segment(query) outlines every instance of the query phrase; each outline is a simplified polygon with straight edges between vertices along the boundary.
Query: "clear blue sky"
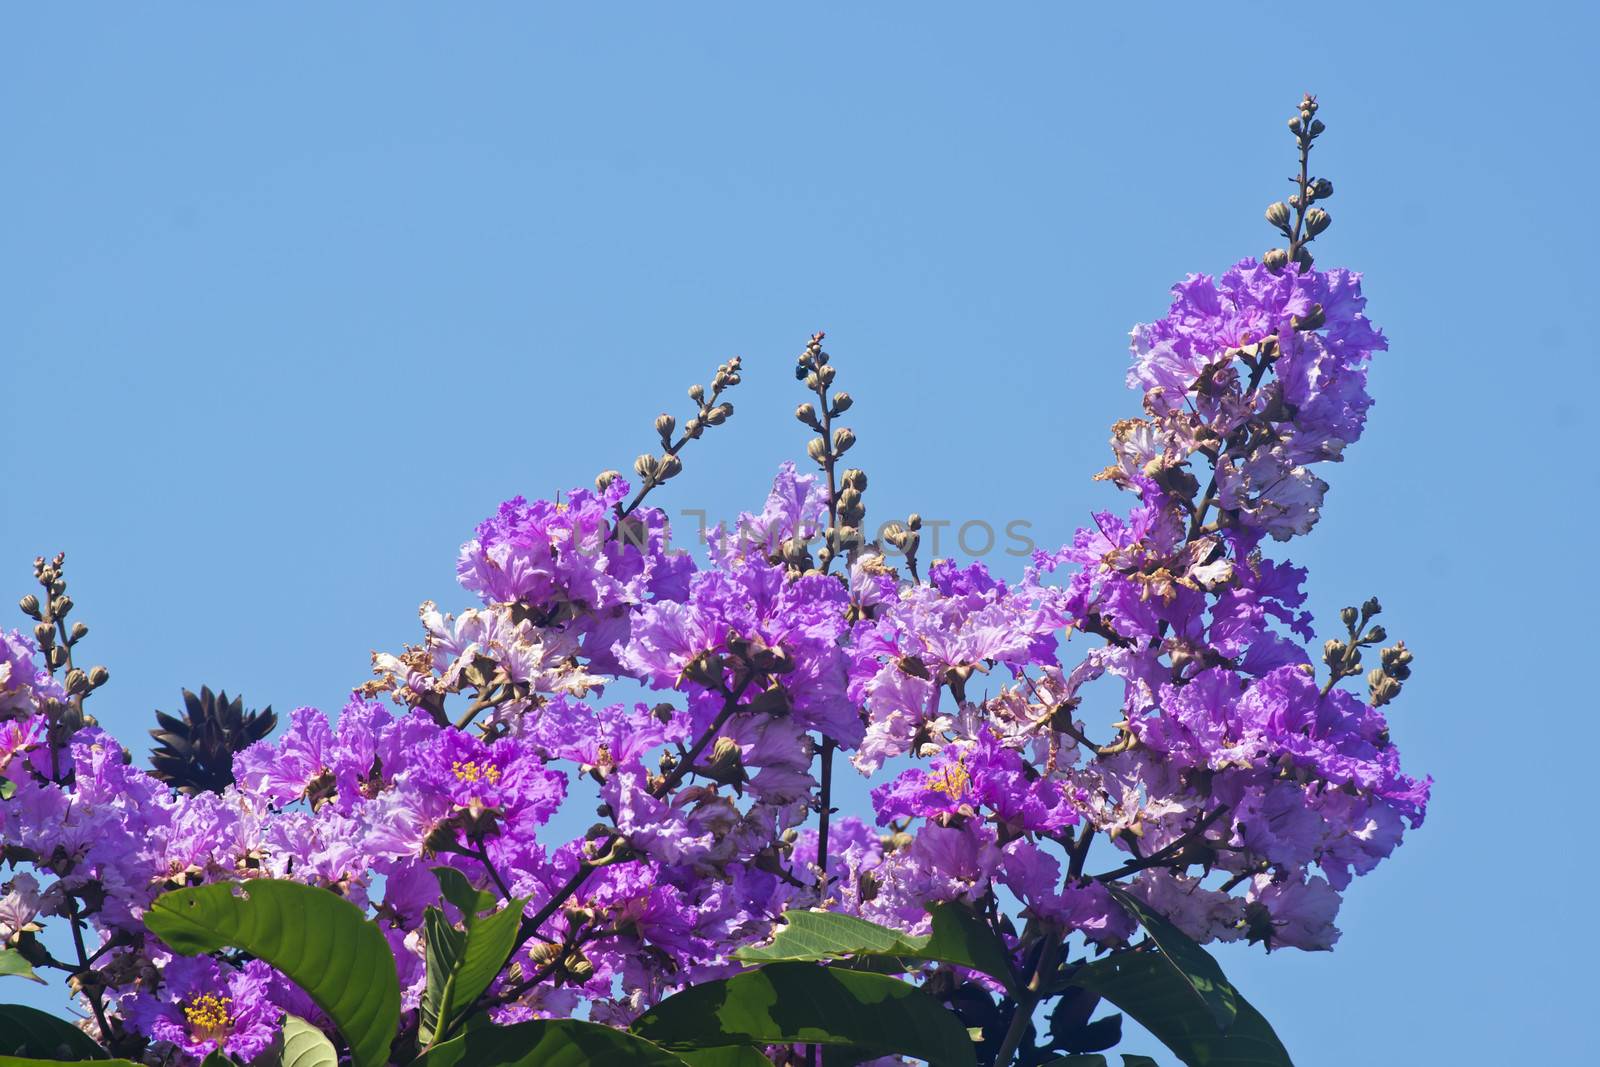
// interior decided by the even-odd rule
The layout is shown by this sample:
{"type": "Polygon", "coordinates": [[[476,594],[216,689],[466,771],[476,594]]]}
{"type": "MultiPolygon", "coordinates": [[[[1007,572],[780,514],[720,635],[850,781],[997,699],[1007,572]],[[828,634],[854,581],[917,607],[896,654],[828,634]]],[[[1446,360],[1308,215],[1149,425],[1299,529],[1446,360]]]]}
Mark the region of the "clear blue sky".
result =
{"type": "Polygon", "coordinates": [[[1292,144],[1282,125],[1302,90],[1320,93],[1330,128],[1318,163],[1338,186],[1321,261],[1365,270],[1371,312],[1393,341],[1372,375],[1378,401],[1367,436],[1337,469],[1321,526],[1294,548],[1326,631],[1340,606],[1377,592],[1418,664],[1392,719],[1412,768],[1438,777],[1429,825],[1348,895],[1339,947],[1328,955],[1224,951],[1223,962],[1305,1065],[1567,1063],[1594,1056],[1592,758],[1597,738],[1591,599],[1595,550],[1594,39],[1592,5],[1382,4],[1276,5],[466,5],[350,4],[224,10],[216,5],[9,7],[0,17],[5,405],[0,587],[24,593],[33,555],[64,547],[91,654],[114,674],[97,704],[107,726],[142,752],[151,709],[202,683],[243,691],[253,704],[337,706],[377,649],[415,638],[417,602],[465,603],[452,580],[456,545],[502,497],[581,484],[650,446],[652,417],[731,354],[747,360],[734,421],[694,448],[666,503],[724,514],[758,502],[775,462],[802,449],[791,360],[809,332],[823,327],[850,392],[871,513],[1031,521],[1043,540],[1063,541],[1106,494],[1087,480],[1106,460],[1107,424],[1138,409],[1122,384],[1127,328],[1160,314],[1171,282],[1269,247],[1261,209],[1284,191],[1292,144]]]}

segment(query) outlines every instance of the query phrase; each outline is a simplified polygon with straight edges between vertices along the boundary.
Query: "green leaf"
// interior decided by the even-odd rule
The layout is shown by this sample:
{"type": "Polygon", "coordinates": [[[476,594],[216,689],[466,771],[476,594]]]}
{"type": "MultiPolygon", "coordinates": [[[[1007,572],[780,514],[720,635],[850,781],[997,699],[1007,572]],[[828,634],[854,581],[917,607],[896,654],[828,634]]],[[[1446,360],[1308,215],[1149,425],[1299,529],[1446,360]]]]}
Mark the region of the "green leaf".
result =
{"type": "Polygon", "coordinates": [[[1125,1054],[1121,1054],[1124,1067],[1159,1067],[1157,1061],[1151,1057],[1139,1054],[1125,1054]]]}
{"type": "Polygon", "coordinates": [[[15,976],[25,978],[43,984],[47,984],[34,971],[31,964],[18,952],[13,949],[0,949],[0,976],[15,976]]]}
{"type": "Polygon", "coordinates": [[[1003,983],[1008,992],[1016,993],[1016,983],[1011,971],[1009,954],[997,935],[966,908],[948,903],[931,907],[932,925],[928,935],[914,936],[844,914],[803,910],[786,911],[770,945],[739,948],[734,957],[751,964],[883,957],[917,961],[922,960],[954,964],[982,972],[1003,983]]]}
{"type": "Polygon", "coordinates": [[[884,1055],[902,1054],[924,1059],[937,1067],[975,1067],[973,1044],[960,1020],[929,995],[903,981],[879,975],[805,963],[774,963],[750,972],[684,989],[641,1015],[632,1030],[668,1048],[728,1045],[807,1044],[854,1046],[884,1055]]]}
{"type": "Polygon", "coordinates": [[[466,916],[472,917],[495,908],[499,899],[492,893],[474,888],[462,872],[454,868],[442,867],[432,868],[432,872],[439,883],[443,896],[466,916]]]}
{"type": "Polygon", "coordinates": [[[1108,1062],[1103,1054],[1082,1054],[1061,1057],[1047,1061],[1042,1067],[1107,1067],[1108,1062]]]}
{"type": "Polygon", "coordinates": [[[17,788],[16,784],[11,780],[6,778],[0,777],[0,800],[9,800],[15,795],[17,788]]]}
{"type": "Polygon", "coordinates": [[[1204,1005],[1220,1031],[1226,1032],[1236,1018],[1238,995],[1212,956],[1164,917],[1116,885],[1107,885],[1107,889],[1120,905],[1137,919],[1149,936],[1161,950],[1163,956],[1204,1005]]]}
{"type": "Polygon", "coordinates": [[[445,988],[460,959],[466,940],[466,935],[451,925],[440,908],[427,907],[424,914],[424,928],[426,940],[426,984],[419,1006],[419,1040],[425,1045],[431,1043],[439,1026],[440,1010],[445,998],[445,988]]]}
{"type": "Polygon", "coordinates": [[[204,1058],[200,1067],[235,1067],[234,1061],[219,1049],[214,1050],[204,1058]]]}
{"type": "MultiPolygon", "coordinates": [[[[527,898],[513,898],[505,908],[486,917],[479,917],[473,909],[463,909],[465,930],[458,941],[453,927],[444,937],[446,945],[437,962],[450,966],[436,1000],[436,1021],[430,1041],[438,1035],[448,1035],[460,1016],[472,1006],[493,981],[516,946],[527,898]]],[[[428,909],[438,914],[438,919],[427,929],[430,936],[448,927],[438,909],[428,909]]],[[[435,962],[430,952],[430,969],[435,962]]],[[[428,985],[433,985],[431,972],[428,985]]]]}
{"type": "Polygon", "coordinates": [[[71,1023],[34,1008],[9,1004],[0,1006],[0,1054],[16,1058],[31,1057],[45,1059],[67,1057],[82,1060],[106,1060],[106,1054],[93,1040],[71,1023]]]}
{"type": "Polygon", "coordinates": [[[281,1044],[276,1067],[338,1067],[338,1054],[332,1042],[321,1029],[302,1018],[291,1014],[285,1014],[280,1038],[281,1044]]]}
{"type": "Polygon", "coordinates": [[[649,1042],[626,1032],[579,1020],[534,1020],[507,1027],[487,1026],[471,1029],[455,1039],[442,1043],[414,1062],[412,1067],[684,1067],[685,1061],[649,1042]]]}
{"type": "Polygon", "coordinates": [[[270,963],[306,991],[332,1020],[351,1047],[355,1067],[383,1067],[398,1026],[400,1007],[399,985],[393,956],[380,930],[354,905],[326,889],[285,881],[259,879],[237,884],[224,883],[175,890],[159,896],[145,917],[146,925],[171,948],[184,955],[212,952],[231,945],[270,963]]]}
{"type": "Polygon", "coordinates": [[[1079,966],[1067,980],[1102,996],[1138,1021],[1190,1067],[1292,1067],[1291,1059],[1269,1024],[1243,997],[1234,992],[1236,1015],[1227,1033],[1219,1033],[1210,1011],[1178,969],[1158,951],[1125,951],[1079,966]]]}
{"type": "Polygon", "coordinates": [[[749,1046],[730,1045],[703,1049],[677,1050],[674,1054],[691,1067],[772,1067],[771,1061],[765,1054],[749,1046]]]}

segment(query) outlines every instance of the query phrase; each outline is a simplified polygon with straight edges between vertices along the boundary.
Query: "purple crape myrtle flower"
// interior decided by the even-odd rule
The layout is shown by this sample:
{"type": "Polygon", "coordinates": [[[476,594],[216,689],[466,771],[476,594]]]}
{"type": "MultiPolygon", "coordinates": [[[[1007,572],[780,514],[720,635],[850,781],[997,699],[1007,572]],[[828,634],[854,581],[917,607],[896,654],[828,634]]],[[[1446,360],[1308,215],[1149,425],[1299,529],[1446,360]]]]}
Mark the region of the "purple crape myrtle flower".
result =
{"type": "Polygon", "coordinates": [[[133,1030],[157,1042],[168,1044],[196,1063],[217,1050],[246,1062],[265,1053],[280,1029],[283,1012],[273,998],[273,988],[286,980],[261,960],[248,961],[238,969],[205,956],[193,958],[173,957],[163,967],[163,987],[157,995],[141,992],[123,999],[123,1016],[133,1030]]]}

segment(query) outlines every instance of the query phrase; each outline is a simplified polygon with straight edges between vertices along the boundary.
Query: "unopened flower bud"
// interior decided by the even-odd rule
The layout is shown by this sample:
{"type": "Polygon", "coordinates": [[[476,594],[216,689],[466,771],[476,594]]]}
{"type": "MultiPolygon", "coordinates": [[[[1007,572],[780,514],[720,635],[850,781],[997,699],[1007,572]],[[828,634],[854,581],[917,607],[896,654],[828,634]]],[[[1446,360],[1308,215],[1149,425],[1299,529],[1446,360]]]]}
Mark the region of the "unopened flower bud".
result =
{"type": "Polygon", "coordinates": [[[1367,677],[1370,701],[1373,707],[1381,707],[1393,700],[1399,693],[1402,687],[1401,683],[1381,670],[1376,668],[1368,673],[1367,677]]]}
{"type": "Polygon", "coordinates": [[[1315,118],[1310,124],[1308,131],[1311,138],[1315,138],[1321,135],[1326,129],[1325,123],[1315,118]]]}
{"type": "Polygon", "coordinates": [[[1311,188],[1312,195],[1318,200],[1330,198],[1333,194],[1334,189],[1331,181],[1325,178],[1318,178],[1313,181],[1311,188]]]}
{"type": "Polygon", "coordinates": [[[922,519],[919,513],[911,513],[908,517],[906,523],[907,527],[913,531],[919,531],[922,525],[922,519]]]}
{"type": "Polygon", "coordinates": [[[853,404],[853,399],[847,392],[839,391],[833,395],[831,407],[833,415],[839,415],[850,409],[853,404]]]}
{"type": "Polygon", "coordinates": [[[814,407],[811,403],[801,403],[796,407],[795,416],[798,421],[809,427],[821,431],[821,426],[814,407]]]}
{"type": "Polygon", "coordinates": [[[1380,625],[1374,625],[1368,629],[1364,639],[1370,642],[1380,642],[1386,639],[1387,635],[1385,628],[1380,625]]]}
{"type": "Polygon", "coordinates": [[[1321,304],[1313,304],[1306,316],[1293,316],[1291,320],[1294,329],[1305,332],[1317,330],[1326,324],[1326,314],[1321,304]]]}
{"type": "Polygon", "coordinates": [[[51,615],[55,619],[60,619],[69,614],[73,606],[73,602],[70,597],[62,595],[56,597],[50,604],[51,615]]]}
{"type": "Polygon", "coordinates": [[[1369,598],[1363,603],[1362,608],[1363,614],[1370,618],[1381,613],[1382,609],[1378,598],[1374,596],[1369,598]]]}
{"type": "Polygon", "coordinates": [[[675,419],[671,414],[663,413],[655,421],[655,429],[664,442],[669,442],[676,425],[675,419]]]}
{"type": "Polygon", "coordinates": [[[842,481],[845,486],[855,489],[859,492],[864,492],[867,487],[867,476],[863,470],[855,468],[850,468],[845,470],[842,476],[842,481]]]}
{"type": "Polygon", "coordinates": [[[34,619],[40,618],[40,603],[37,596],[29,594],[22,597],[19,602],[19,607],[23,613],[34,619]]]}
{"type": "Polygon", "coordinates": [[[809,440],[807,447],[807,454],[811,459],[819,464],[823,464],[828,458],[827,442],[820,436],[809,440]]]}
{"type": "Polygon", "coordinates": [[[1292,133],[1299,135],[1305,127],[1299,115],[1297,115],[1288,120],[1288,127],[1292,133]]]}
{"type": "Polygon", "coordinates": [[[1348,606],[1341,610],[1340,617],[1345,626],[1352,629],[1356,624],[1358,620],[1358,613],[1356,608],[1348,606]]]}
{"type": "Polygon", "coordinates": [[[663,482],[682,472],[682,461],[675,455],[667,454],[662,456],[658,467],[657,480],[663,482]]]}
{"type": "Polygon", "coordinates": [[[1307,213],[1305,219],[1308,231],[1313,237],[1323,232],[1331,225],[1331,216],[1321,208],[1313,207],[1307,213]]]}
{"type": "Polygon", "coordinates": [[[596,476],[594,482],[597,491],[602,493],[617,479],[621,477],[620,471],[612,469],[607,469],[596,476]]]}
{"type": "Polygon", "coordinates": [[[1265,253],[1263,257],[1263,264],[1270,271],[1277,273],[1284,269],[1288,262],[1288,254],[1286,250],[1279,248],[1274,248],[1265,253]]]}
{"type": "Polygon", "coordinates": [[[855,442],[855,436],[852,430],[847,427],[840,427],[834,431],[833,436],[834,451],[836,455],[842,455],[852,447],[855,442]]]}
{"type": "Polygon", "coordinates": [[[653,455],[646,453],[637,457],[634,466],[635,471],[642,479],[651,479],[657,471],[658,464],[656,459],[653,455]]]}
{"type": "Polygon", "coordinates": [[[64,680],[66,691],[71,695],[76,696],[87,692],[89,688],[89,678],[80,668],[73,668],[67,672],[64,680]]]}
{"type": "Polygon", "coordinates": [[[688,395],[691,400],[697,404],[703,402],[705,393],[703,386],[697,384],[689,386],[688,395]]]}
{"type": "Polygon", "coordinates": [[[109,672],[107,668],[101,665],[95,665],[88,671],[88,681],[91,688],[98,688],[106,684],[109,680],[109,672]]]}
{"type": "Polygon", "coordinates": [[[718,738],[714,744],[704,766],[697,769],[707,777],[717,782],[725,784],[744,781],[746,777],[742,764],[740,747],[733,738],[724,736],[718,738]]]}
{"type": "Polygon", "coordinates": [[[709,410],[705,417],[705,422],[712,426],[720,425],[733,415],[733,405],[728,402],[722,402],[709,410]]]}
{"type": "Polygon", "coordinates": [[[1275,227],[1281,227],[1286,225],[1289,219],[1289,206],[1281,201],[1273,202],[1266,210],[1265,215],[1268,222],[1275,227]]]}
{"type": "Polygon", "coordinates": [[[87,626],[80,621],[75,622],[70,632],[70,640],[75,643],[86,637],[89,631],[87,626]]]}
{"type": "Polygon", "coordinates": [[[38,644],[42,647],[50,645],[53,639],[54,630],[50,623],[39,622],[34,628],[34,635],[38,644]]]}

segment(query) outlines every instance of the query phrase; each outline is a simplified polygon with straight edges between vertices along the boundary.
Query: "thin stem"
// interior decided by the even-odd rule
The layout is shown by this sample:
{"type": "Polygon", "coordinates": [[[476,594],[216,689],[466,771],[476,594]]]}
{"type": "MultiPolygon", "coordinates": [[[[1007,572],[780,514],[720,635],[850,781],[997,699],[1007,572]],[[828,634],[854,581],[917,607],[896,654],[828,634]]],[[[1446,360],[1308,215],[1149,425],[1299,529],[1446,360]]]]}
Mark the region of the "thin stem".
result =
{"type": "Polygon", "coordinates": [[[113,1040],[113,1034],[103,1006],[101,992],[92,974],[83,934],[81,917],[79,913],[76,898],[69,892],[64,894],[68,909],[69,924],[80,968],[78,972],[80,986],[88,1000],[100,1031],[101,1041],[109,1045],[113,1040]]]}
{"type": "Polygon", "coordinates": [[[492,862],[488,854],[486,843],[480,839],[477,844],[477,849],[469,854],[480,862],[488,873],[504,899],[509,902],[513,900],[513,896],[507,884],[492,862]]]}
{"type": "MultiPolygon", "coordinates": [[[[821,462],[827,482],[829,521],[824,537],[825,556],[821,570],[827,574],[839,547],[838,492],[832,421],[833,415],[822,365],[814,362],[815,385],[813,391],[817,397],[823,445],[821,462]]],[[[831,810],[832,760],[836,744],[832,738],[822,733],[820,784],[820,802],[817,861],[818,867],[818,904],[827,898],[831,810]]],[[[819,333],[813,340],[820,343],[821,337],[819,333]]]]}
{"type": "Polygon", "coordinates": [[[1164,864],[1182,854],[1187,848],[1203,839],[1205,831],[1218,821],[1228,810],[1227,805],[1222,805],[1203,817],[1182,837],[1148,856],[1136,859],[1112,871],[1093,876],[1097,881],[1110,881],[1147,868],[1164,864]]]}
{"type": "MultiPolygon", "coordinates": [[[[104,1008],[102,992],[93,976],[91,958],[87,951],[84,935],[84,922],[75,896],[63,886],[69,924],[78,964],[73,974],[79,978],[80,991],[89,1003],[99,1029],[102,1042],[110,1046],[115,1038],[104,1008]]],[[[56,598],[52,585],[60,576],[62,557],[57,555],[51,572],[55,577],[50,581],[41,581],[43,591],[41,621],[51,626],[58,636],[54,645],[62,650],[62,661],[59,667],[51,663],[47,653],[46,666],[53,678],[59,668],[65,678],[74,671],[72,649],[74,642],[66,624],[65,615],[57,616],[54,610],[56,598]]],[[[62,774],[60,756],[61,728],[67,724],[69,714],[78,724],[83,721],[83,691],[70,695],[67,705],[53,705],[67,713],[54,716],[54,722],[47,722],[47,741],[50,753],[52,781],[59,783],[62,774]]]]}
{"type": "Polygon", "coordinates": [[[828,879],[829,841],[831,805],[832,769],[835,744],[833,739],[824,735],[821,756],[820,802],[821,806],[818,836],[818,905],[827,899],[828,879]]]}
{"type": "MultiPolygon", "coordinates": [[[[1187,539],[1192,540],[1199,535],[1204,526],[1206,517],[1213,504],[1221,505],[1216,495],[1218,486],[1218,471],[1224,456],[1231,450],[1244,442],[1249,435],[1250,425],[1249,421],[1235,430],[1217,451],[1216,457],[1212,462],[1212,474],[1191,520],[1187,539]]],[[[1258,389],[1267,372],[1275,361],[1275,357],[1270,358],[1263,349],[1259,360],[1252,369],[1251,377],[1241,395],[1248,396],[1258,389]]]]}
{"type": "MultiPolygon", "coordinates": [[[[698,438],[711,423],[705,421],[710,412],[717,407],[722,393],[732,385],[737,384],[737,375],[740,365],[740,357],[735,356],[729,363],[720,368],[712,383],[712,392],[709,402],[703,402],[703,392],[697,402],[699,409],[676,442],[668,443],[664,441],[664,456],[676,458],[689,441],[698,438]]],[[[651,490],[664,483],[666,479],[653,474],[645,479],[631,501],[625,506],[616,509],[616,528],[620,529],[620,522],[638,508],[651,490]]]]}
{"type": "Polygon", "coordinates": [[[1288,250],[1289,262],[1292,267],[1296,264],[1301,248],[1311,239],[1305,233],[1305,218],[1310,206],[1310,198],[1309,153],[1313,144],[1309,128],[1303,130],[1297,137],[1299,145],[1299,173],[1296,180],[1300,191],[1295,220],[1288,250]]]}
{"type": "MultiPolygon", "coordinates": [[[[615,514],[619,523],[639,507],[650,491],[664,482],[653,477],[645,479],[631,501],[615,514]]],[[[686,432],[676,442],[665,448],[664,455],[675,458],[693,437],[686,432]]],[[[713,404],[720,393],[720,389],[713,393],[713,404]]]]}
{"type": "Polygon", "coordinates": [[[1096,835],[1096,831],[1092,823],[1085,821],[1079,836],[1069,852],[1069,866],[1067,874],[1068,881],[1074,881],[1081,878],[1090,848],[1096,835]]]}
{"type": "Polygon", "coordinates": [[[484,711],[504,703],[514,695],[514,691],[509,684],[499,683],[493,683],[482,689],[454,725],[457,730],[465,730],[484,711]]]}
{"type": "Polygon", "coordinates": [[[1034,1012],[1043,997],[1042,989],[1046,978],[1055,968],[1061,945],[1060,937],[1052,930],[1046,929],[1046,940],[1029,981],[1017,998],[1017,1005],[1001,1045],[993,1061],[994,1067],[1006,1067],[1011,1061],[1028,1029],[1034,1012]]]}

